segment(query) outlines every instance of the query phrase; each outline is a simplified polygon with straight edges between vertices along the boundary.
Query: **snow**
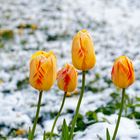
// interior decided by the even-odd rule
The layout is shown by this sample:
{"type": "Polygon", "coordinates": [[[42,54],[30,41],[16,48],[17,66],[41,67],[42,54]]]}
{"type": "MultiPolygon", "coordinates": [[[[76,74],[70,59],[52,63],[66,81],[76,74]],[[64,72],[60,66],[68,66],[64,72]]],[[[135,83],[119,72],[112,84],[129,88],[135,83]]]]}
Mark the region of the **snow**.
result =
{"type": "MultiPolygon", "coordinates": [[[[106,129],[108,128],[111,138],[114,131],[115,125],[116,125],[117,115],[112,115],[110,116],[106,116],[108,120],[108,124],[107,122],[101,122],[88,127],[84,132],[80,132],[76,135],[75,140],[79,139],[82,140],[88,139],[89,140],[98,139],[99,137],[103,139],[104,140],[106,139],[106,129]]],[[[121,120],[121,121],[118,132],[117,137],[116,139],[123,140],[127,139],[130,140],[136,139],[139,140],[140,138],[140,131],[137,126],[135,122],[126,118],[122,117],[121,120]]],[[[105,117],[100,114],[101,118],[105,117]]]]}
{"type": "MultiPolygon", "coordinates": [[[[4,41],[4,48],[0,48],[0,121],[0,125],[4,124],[5,126],[1,128],[0,134],[7,135],[12,128],[18,129],[22,128],[28,131],[29,126],[31,126],[35,114],[38,95],[37,91],[28,84],[27,83],[22,87],[18,87],[18,82],[28,78],[29,72],[29,66],[30,56],[36,51],[40,49],[46,51],[53,50],[57,57],[58,69],[62,67],[66,63],[71,63],[71,44],[73,35],[79,30],[86,28],[91,34],[94,41],[97,60],[96,66],[86,76],[87,81],[86,82],[87,85],[95,79],[95,74],[99,74],[100,78],[96,82],[91,84],[90,86],[104,89],[101,91],[97,91],[97,93],[93,93],[90,91],[85,91],[84,97],[81,105],[80,112],[83,116],[88,111],[94,111],[99,107],[106,104],[111,100],[109,95],[117,89],[112,85],[108,86],[108,85],[103,78],[110,79],[110,75],[112,64],[115,58],[121,55],[126,55],[132,59],[134,63],[136,75],[136,81],[132,86],[127,89],[127,94],[132,99],[136,97],[140,97],[139,93],[140,91],[140,83],[139,79],[140,71],[140,54],[139,49],[140,41],[139,37],[140,31],[140,0],[121,0],[119,3],[118,0],[69,0],[23,0],[0,0],[0,28],[12,29],[15,35],[14,40],[8,41],[4,41]],[[33,32],[31,29],[24,29],[23,32],[16,27],[20,24],[36,24],[39,28],[33,32]]],[[[58,90],[56,83],[49,92],[44,92],[43,97],[40,115],[43,118],[41,123],[37,127],[36,136],[36,140],[41,140],[43,131],[45,130],[50,131],[51,126],[54,118],[50,118],[50,113],[57,112],[61,103],[63,92],[58,90]]],[[[107,127],[112,135],[115,126],[117,115],[105,116],[102,114],[98,114],[101,118],[105,118],[110,122],[100,122],[89,126],[82,132],[77,132],[74,140],[98,140],[97,135],[105,139],[105,131],[107,127]]],[[[120,128],[117,136],[119,140],[140,140],[140,131],[136,122],[136,120],[131,120],[127,118],[123,117],[121,121],[120,128]]],[[[74,110],[79,96],[73,96],[66,99],[65,107],[54,131],[58,132],[57,128],[61,126],[64,118],[66,118],[68,124],[71,120],[74,113],[68,114],[66,110],[74,110]]],[[[9,137],[9,140],[26,140],[26,138],[19,138],[9,137]]],[[[79,71],[79,84],[78,89],[81,87],[81,74],[79,71]]]]}

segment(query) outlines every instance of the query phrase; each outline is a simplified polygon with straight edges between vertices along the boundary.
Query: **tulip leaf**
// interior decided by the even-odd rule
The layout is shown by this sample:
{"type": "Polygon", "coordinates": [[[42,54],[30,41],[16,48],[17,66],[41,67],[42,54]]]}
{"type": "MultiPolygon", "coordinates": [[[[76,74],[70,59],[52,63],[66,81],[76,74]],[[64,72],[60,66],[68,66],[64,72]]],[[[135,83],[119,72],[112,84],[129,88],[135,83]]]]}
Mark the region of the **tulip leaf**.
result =
{"type": "Polygon", "coordinates": [[[68,136],[69,138],[69,133],[67,124],[65,120],[66,119],[64,119],[62,127],[62,131],[61,140],[68,140],[69,139],[68,136]]]}
{"type": "Polygon", "coordinates": [[[110,136],[108,128],[106,130],[106,140],[110,140],[110,136]]]}
{"type": "Polygon", "coordinates": [[[28,136],[28,140],[32,139],[31,138],[31,134],[32,136],[31,132],[31,128],[29,126],[28,136]]]}
{"type": "Polygon", "coordinates": [[[48,139],[46,138],[46,134],[44,130],[43,136],[43,140],[44,140],[48,139]]]}
{"type": "MultiPolygon", "coordinates": [[[[43,136],[43,140],[46,140],[50,138],[50,136],[51,132],[45,132],[44,130],[43,136]]],[[[54,134],[53,132],[52,137],[59,137],[59,135],[55,133],[54,134]]]]}

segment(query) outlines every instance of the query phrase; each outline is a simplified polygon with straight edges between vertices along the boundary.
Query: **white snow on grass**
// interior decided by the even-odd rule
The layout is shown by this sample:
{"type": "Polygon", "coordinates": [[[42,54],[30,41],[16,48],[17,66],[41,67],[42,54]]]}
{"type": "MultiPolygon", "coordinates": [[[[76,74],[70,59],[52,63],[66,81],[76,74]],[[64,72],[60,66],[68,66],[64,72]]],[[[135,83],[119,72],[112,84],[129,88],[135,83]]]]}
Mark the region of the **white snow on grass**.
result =
{"type": "MultiPolygon", "coordinates": [[[[101,114],[100,113],[101,120],[103,119],[101,118],[106,118],[108,122],[100,122],[90,126],[83,132],[77,132],[79,133],[75,136],[74,140],[86,140],[84,139],[91,140],[98,140],[99,138],[103,138],[101,139],[106,140],[106,129],[108,128],[111,138],[112,136],[115,128],[117,117],[117,115],[105,116],[101,114]]],[[[138,128],[137,124],[132,120],[122,117],[121,120],[121,121],[118,132],[117,137],[116,139],[123,140],[127,139],[128,140],[135,140],[133,139],[139,140],[140,138],[140,130],[138,128]]]]}
{"type": "MultiPolygon", "coordinates": [[[[37,91],[28,84],[29,66],[30,57],[36,50],[44,50],[46,51],[53,50],[57,57],[58,69],[62,67],[66,63],[71,63],[71,44],[73,36],[77,31],[86,28],[91,34],[94,41],[97,60],[95,68],[91,70],[86,77],[87,81],[86,82],[87,87],[95,87],[98,92],[94,93],[90,90],[86,91],[81,105],[80,112],[84,116],[86,112],[95,110],[101,106],[105,106],[111,99],[110,95],[112,92],[116,92],[114,85],[110,84],[110,87],[104,79],[110,79],[111,68],[114,60],[121,55],[126,55],[132,59],[134,63],[136,74],[136,81],[132,86],[128,88],[126,92],[130,99],[134,99],[136,97],[140,97],[140,83],[139,79],[140,71],[140,53],[139,49],[140,45],[140,41],[139,37],[140,33],[140,0],[121,0],[120,2],[117,0],[67,0],[12,0],[0,0],[0,29],[12,29],[14,32],[14,40],[8,41],[4,41],[4,47],[0,49],[0,134],[6,136],[13,129],[17,129],[21,128],[27,131],[32,122],[35,115],[37,101],[38,95],[37,91]],[[33,24],[37,25],[38,29],[34,31],[29,29],[20,30],[16,27],[20,24],[33,24]],[[99,75],[99,79],[95,82],[93,82],[97,73],[99,75]]],[[[36,140],[41,140],[43,131],[45,130],[50,131],[54,118],[49,115],[59,111],[58,110],[62,100],[63,92],[59,91],[55,83],[52,90],[45,92],[44,91],[40,116],[40,122],[37,126],[36,136],[36,140]]],[[[100,120],[104,117],[109,121],[105,122],[101,122],[88,126],[84,131],[76,133],[75,140],[98,140],[100,137],[105,138],[105,131],[107,127],[112,135],[115,126],[117,115],[105,116],[101,114],[98,114],[100,120]]],[[[119,140],[139,140],[140,138],[139,126],[136,124],[136,120],[132,120],[123,117],[121,121],[120,128],[117,136],[119,140]]],[[[70,123],[73,113],[67,113],[68,110],[74,111],[79,96],[75,95],[66,99],[65,107],[61,116],[58,121],[55,131],[56,133],[61,126],[64,118],[70,123]]],[[[26,138],[20,138],[20,136],[16,138],[10,136],[8,140],[26,140],[26,138]]],[[[79,71],[79,81],[78,90],[80,89],[81,83],[81,74],[79,71]]],[[[139,111],[138,106],[135,110],[139,111]]]]}

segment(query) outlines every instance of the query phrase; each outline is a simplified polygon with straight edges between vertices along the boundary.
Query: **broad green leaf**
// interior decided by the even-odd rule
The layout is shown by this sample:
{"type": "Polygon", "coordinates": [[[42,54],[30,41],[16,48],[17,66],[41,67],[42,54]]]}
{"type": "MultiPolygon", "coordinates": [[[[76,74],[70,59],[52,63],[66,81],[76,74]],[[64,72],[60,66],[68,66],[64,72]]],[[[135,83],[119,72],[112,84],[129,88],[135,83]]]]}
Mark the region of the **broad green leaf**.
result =
{"type": "Polygon", "coordinates": [[[69,135],[68,127],[65,120],[66,119],[64,119],[62,127],[62,131],[61,140],[68,140],[69,138],[68,139],[69,135]]]}

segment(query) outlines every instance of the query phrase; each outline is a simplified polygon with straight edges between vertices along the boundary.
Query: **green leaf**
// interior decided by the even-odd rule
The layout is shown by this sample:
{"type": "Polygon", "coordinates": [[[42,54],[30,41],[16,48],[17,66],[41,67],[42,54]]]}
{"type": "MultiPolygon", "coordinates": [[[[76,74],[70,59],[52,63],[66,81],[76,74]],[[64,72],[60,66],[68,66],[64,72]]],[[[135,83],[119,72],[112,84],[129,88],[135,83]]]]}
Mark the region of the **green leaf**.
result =
{"type": "Polygon", "coordinates": [[[140,101],[140,97],[136,97],[136,100],[139,101],[140,101]]]}
{"type": "Polygon", "coordinates": [[[31,128],[29,126],[28,136],[28,140],[32,139],[31,138],[31,134],[32,136],[31,132],[31,128]]]}
{"type": "Polygon", "coordinates": [[[44,130],[43,136],[43,140],[44,140],[48,139],[46,138],[46,134],[44,130]]]}
{"type": "Polygon", "coordinates": [[[68,140],[69,138],[68,139],[69,135],[69,132],[68,127],[66,123],[65,119],[64,119],[62,127],[62,131],[61,140],[68,140]]]}
{"type": "Polygon", "coordinates": [[[134,107],[140,107],[140,104],[135,104],[134,107]]]}
{"type": "MultiPolygon", "coordinates": [[[[43,136],[43,140],[46,140],[50,138],[50,136],[51,132],[44,132],[43,136]]],[[[52,137],[59,137],[59,135],[55,133],[54,134],[53,132],[52,137]]]]}
{"type": "Polygon", "coordinates": [[[85,124],[83,115],[79,114],[78,113],[76,124],[76,128],[75,126],[74,132],[79,131],[81,131],[85,130],[86,126],[86,124],[85,124]]]}
{"type": "Polygon", "coordinates": [[[108,128],[106,130],[106,139],[109,140],[110,140],[110,136],[108,128]]]}
{"type": "Polygon", "coordinates": [[[90,111],[89,110],[86,114],[87,118],[89,121],[94,120],[96,123],[98,121],[98,117],[96,112],[90,111]]]}
{"type": "Polygon", "coordinates": [[[4,135],[3,137],[0,133],[0,140],[8,140],[4,135]]]}

